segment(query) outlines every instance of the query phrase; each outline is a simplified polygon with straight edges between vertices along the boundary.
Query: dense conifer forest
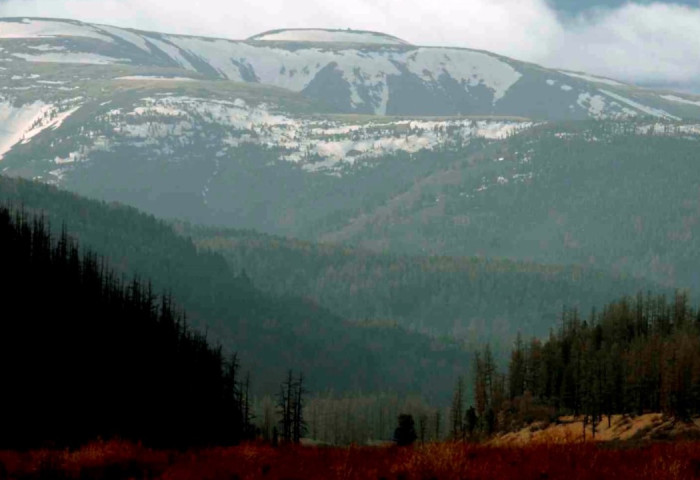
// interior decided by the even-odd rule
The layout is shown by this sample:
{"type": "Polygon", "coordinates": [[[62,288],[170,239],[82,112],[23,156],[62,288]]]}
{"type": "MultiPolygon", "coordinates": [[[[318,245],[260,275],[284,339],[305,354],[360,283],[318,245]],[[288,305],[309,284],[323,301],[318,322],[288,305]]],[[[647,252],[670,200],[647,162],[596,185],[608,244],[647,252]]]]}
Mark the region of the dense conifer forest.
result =
{"type": "Polygon", "coordinates": [[[517,332],[529,335],[546,335],[564,307],[586,309],[609,302],[630,292],[652,288],[656,291],[668,290],[647,280],[580,265],[566,266],[492,258],[402,255],[375,252],[346,246],[310,242],[268,235],[248,230],[220,229],[178,224],[177,229],[192,238],[195,244],[205,249],[221,253],[235,269],[244,269],[258,288],[271,293],[308,297],[337,314],[357,322],[392,322],[436,336],[466,339],[472,347],[488,341],[499,351],[507,351],[517,332]]]}

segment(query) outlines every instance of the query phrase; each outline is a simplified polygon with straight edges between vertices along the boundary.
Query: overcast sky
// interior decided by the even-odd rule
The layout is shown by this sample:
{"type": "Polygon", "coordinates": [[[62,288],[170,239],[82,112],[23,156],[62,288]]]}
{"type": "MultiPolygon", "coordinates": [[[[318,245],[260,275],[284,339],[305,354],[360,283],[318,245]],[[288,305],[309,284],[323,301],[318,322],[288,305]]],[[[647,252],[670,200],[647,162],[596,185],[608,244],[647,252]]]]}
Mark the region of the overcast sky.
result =
{"type": "MultiPolygon", "coordinates": [[[[614,7],[599,7],[564,15],[545,0],[263,0],[0,0],[0,16],[36,16],[69,18],[149,30],[242,39],[269,29],[311,27],[367,29],[390,33],[415,44],[455,46],[482,49],[547,66],[581,70],[639,83],[700,86],[700,1],[682,0],[686,4],[662,3],[628,3],[614,7]]],[[[591,5],[591,1],[581,0],[580,4],[591,5]]],[[[572,4],[564,0],[551,0],[557,2],[572,4]]]]}

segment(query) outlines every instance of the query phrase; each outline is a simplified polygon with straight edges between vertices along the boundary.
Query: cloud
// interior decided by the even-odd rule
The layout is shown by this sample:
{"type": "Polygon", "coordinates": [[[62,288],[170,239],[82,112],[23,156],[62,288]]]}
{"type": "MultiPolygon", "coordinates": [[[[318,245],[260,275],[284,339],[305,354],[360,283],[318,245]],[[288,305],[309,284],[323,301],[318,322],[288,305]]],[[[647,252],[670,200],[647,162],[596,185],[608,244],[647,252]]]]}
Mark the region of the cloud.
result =
{"type": "Polygon", "coordinates": [[[646,6],[629,4],[614,10],[601,10],[574,20],[567,24],[554,49],[538,60],[547,64],[596,73],[631,81],[646,83],[700,83],[700,22],[700,8],[669,4],[654,3],[646,6]]]}
{"type": "Polygon", "coordinates": [[[487,50],[515,58],[551,66],[585,71],[630,81],[659,84],[700,83],[700,7],[655,3],[644,5],[628,3],[619,8],[593,10],[573,18],[559,16],[546,0],[444,0],[437,2],[421,0],[236,0],[225,2],[218,0],[9,0],[0,0],[0,16],[34,16],[67,18],[163,32],[213,36],[241,39],[269,29],[311,27],[368,29],[392,34],[416,44],[459,46],[487,50]]]}

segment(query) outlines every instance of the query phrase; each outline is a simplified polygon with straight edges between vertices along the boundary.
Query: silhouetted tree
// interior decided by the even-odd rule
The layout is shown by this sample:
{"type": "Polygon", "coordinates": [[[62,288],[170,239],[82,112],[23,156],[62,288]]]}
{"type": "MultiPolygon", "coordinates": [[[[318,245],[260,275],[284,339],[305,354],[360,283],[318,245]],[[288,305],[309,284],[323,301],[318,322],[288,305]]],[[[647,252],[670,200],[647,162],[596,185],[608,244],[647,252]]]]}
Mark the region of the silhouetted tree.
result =
{"type": "Polygon", "coordinates": [[[284,442],[291,442],[298,443],[306,431],[306,423],[303,416],[304,396],[307,392],[304,388],[303,377],[302,373],[295,382],[292,370],[288,370],[286,381],[281,386],[277,401],[277,409],[279,417],[279,424],[281,428],[281,437],[284,442]]]}
{"type": "Polygon", "coordinates": [[[417,438],[417,435],[415,429],[415,423],[412,415],[406,414],[401,414],[398,418],[398,427],[395,429],[393,439],[399,446],[407,446],[413,444],[417,438]]]}
{"type": "Polygon", "coordinates": [[[478,425],[478,419],[475,408],[472,406],[470,406],[465,415],[465,429],[467,434],[471,437],[474,433],[478,425]]]}

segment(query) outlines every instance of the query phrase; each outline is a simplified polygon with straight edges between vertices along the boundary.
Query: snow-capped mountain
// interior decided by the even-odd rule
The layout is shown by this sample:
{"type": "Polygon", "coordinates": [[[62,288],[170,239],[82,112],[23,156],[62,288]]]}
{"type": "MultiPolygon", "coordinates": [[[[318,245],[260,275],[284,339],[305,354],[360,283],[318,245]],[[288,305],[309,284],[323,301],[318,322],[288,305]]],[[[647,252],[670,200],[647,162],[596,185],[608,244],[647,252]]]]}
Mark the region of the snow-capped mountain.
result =
{"type": "Polygon", "coordinates": [[[284,88],[321,102],[335,112],[386,115],[509,115],[540,119],[573,119],[649,115],[670,119],[700,116],[699,100],[683,95],[662,95],[609,79],[579,73],[551,70],[485,52],[466,49],[415,46],[395,37],[373,32],[310,29],[269,31],[241,41],[162,34],[66,20],[8,18],[0,20],[0,59],[9,70],[19,63],[46,64],[118,65],[146,68],[160,67],[180,70],[184,74],[204,79],[256,83],[284,88]]]}

